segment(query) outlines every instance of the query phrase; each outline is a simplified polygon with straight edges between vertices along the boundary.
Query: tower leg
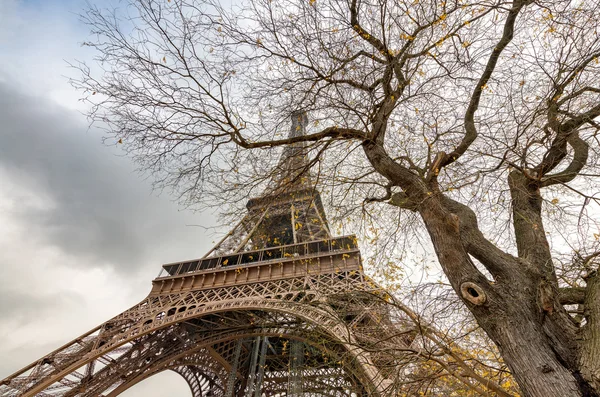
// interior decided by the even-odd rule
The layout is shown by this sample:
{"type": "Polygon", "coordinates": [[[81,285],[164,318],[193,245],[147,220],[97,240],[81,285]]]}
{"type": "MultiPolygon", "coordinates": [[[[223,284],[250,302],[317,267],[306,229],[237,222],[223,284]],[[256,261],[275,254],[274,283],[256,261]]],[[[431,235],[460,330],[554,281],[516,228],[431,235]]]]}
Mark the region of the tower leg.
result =
{"type": "Polygon", "coordinates": [[[226,387],[225,392],[226,397],[233,397],[235,392],[235,387],[237,376],[243,340],[239,339],[236,344],[233,363],[229,375],[226,387]]]}
{"type": "Polygon", "coordinates": [[[263,385],[265,368],[266,366],[266,361],[268,342],[268,338],[265,336],[261,338],[261,345],[260,356],[258,366],[258,371],[256,383],[255,388],[254,397],[261,397],[263,385]]]}
{"type": "Polygon", "coordinates": [[[245,397],[252,397],[253,392],[256,387],[256,373],[258,360],[259,356],[261,337],[259,335],[254,339],[251,358],[250,363],[249,374],[247,382],[245,397]]]}
{"type": "Polygon", "coordinates": [[[290,366],[289,383],[290,396],[295,397],[301,397],[303,394],[302,375],[303,365],[303,343],[299,341],[292,340],[290,350],[290,366]]]}

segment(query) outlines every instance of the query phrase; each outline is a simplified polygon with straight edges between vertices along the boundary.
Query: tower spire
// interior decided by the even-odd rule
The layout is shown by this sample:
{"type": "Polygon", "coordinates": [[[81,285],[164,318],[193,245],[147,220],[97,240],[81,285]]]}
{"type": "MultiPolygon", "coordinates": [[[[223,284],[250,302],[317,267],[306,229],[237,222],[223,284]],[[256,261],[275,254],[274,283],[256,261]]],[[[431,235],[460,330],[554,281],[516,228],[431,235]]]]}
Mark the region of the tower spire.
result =
{"type": "MultiPolygon", "coordinates": [[[[277,246],[295,244],[332,238],[320,195],[310,175],[310,162],[308,156],[308,148],[305,142],[295,142],[284,147],[276,168],[269,183],[261,196],[250,199],[247,204],[248,213],[240,223],[204,257],[210,257],[277,246]]],[[[308,122],[308,117],[305,111],[294,111],[290,118],[291,124],[288,137],[293,138],[305,135],[308,122]]]]}
{"type": "MultiPolygon", "coordinates": [[[[281,155],[277,166],[270,183],[265,193],[270,195],[298,189],[314,187],[309,173],[310,164],[308,160],[308,149],[305,142],[297,142],[285,146],[281,155]]],[[[308,117],[305,111],[294,111],[291,115],[291,127],[287,138],[295,138],[305,135],[308,122],[308,117]]]]}
{"type": "Polygon", "coordinates": [[[306,128],[308,124],[308,117],[306,112],[302,110],[298,111],[294,111],[291,115],[291,119],[292,123],[291,128],[289,135],[290,138],[301,136],[306,134],[306,128]]]}

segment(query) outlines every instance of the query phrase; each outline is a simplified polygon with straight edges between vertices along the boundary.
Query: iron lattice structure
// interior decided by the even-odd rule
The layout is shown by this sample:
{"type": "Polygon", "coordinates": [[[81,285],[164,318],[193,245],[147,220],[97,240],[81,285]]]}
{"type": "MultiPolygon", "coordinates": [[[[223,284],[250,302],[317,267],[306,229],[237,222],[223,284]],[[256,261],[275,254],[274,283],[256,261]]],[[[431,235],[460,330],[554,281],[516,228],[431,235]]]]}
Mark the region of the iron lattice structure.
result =
{"type": "MultiPolygon", "coordinates": [[[[264,195],[247,202],[248,213],[231,232],[201,259],[164,265],[147,299],[3,380],[0,385],[0,396],[116,396],[142,380],[164,370],[174,370],[186,380],[194,396],[375,396],[396,395],[395,386],[402,375],[398,352],[410,343],[410,339],[391,318],[384,291],[363,274],[360,255],[355,236],[332,237],[320,197],[311,180],[304,144],[286,146],[279,164],[279,170],[264,195]]],[[[305,114],[294,114],[292,118],[291,136],[304,133],[307,120],[305,114]]]]}

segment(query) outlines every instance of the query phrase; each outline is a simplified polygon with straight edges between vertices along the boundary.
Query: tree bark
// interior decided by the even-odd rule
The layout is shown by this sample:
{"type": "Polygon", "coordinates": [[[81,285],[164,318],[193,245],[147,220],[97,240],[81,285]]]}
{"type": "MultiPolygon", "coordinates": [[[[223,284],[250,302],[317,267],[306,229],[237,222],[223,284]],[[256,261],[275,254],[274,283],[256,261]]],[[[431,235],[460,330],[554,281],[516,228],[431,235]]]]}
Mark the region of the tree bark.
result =
{"type": "Polygon", "coordinates": [[[500,352],[521,388],[525,396],[533,397],[552,396],[585,396],[578,381],[576,373],[567,367],[558,354],[552,340],[546,334],[544,330],[544,322],[548,320],[544,313],[540,313],[540,309],[536,303],[536,286],[525,280],[518,285],[500,285],[502,299],[501,303],[505,308],[505,312],[500,315],[494,313],[487,316],[475,314],[480,324],[499,348],[500,352]]]}
{"type": "Polygon", "coordinates": [[[586,323],[582,330],[582,338],[580,350],[580,366],[582,375],[587,382],[596,390],[600,390],[600,278],[596,270],[586,278],[587,285],[584,303],[586,323]]]}

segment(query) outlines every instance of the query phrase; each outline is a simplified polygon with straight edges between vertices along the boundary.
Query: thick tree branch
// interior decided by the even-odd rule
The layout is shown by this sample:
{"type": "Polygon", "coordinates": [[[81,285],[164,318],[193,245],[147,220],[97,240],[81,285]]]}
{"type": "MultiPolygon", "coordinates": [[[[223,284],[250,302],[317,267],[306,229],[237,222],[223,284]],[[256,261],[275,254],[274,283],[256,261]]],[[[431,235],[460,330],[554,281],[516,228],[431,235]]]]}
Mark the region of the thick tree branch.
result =
{"type": "Polygon", "coordinates": [[[410,200],[410,198],[402,192],[392,194],[388,201],[388,203],[392,205],[397,207],[415,212],[417,211],[417,204],[410,200]]]}
{"type": "Polygon", "coordinates": [[[358,0],[352,0],[350,8],[350,20],[353,30],[363,39],[373,46],[379,53],[383,55],[389,60],[391,60],[393,56],[392,56],[385,45],[380,39],[376,37],[370,32],[364,29],[359,22],[358,0]]]}
{"type": "MultiPolygon", "coordinates": [[[[454,214],[458,215],[460,230],[460,236],[466,250],[484,265],[489,272],[496,278],[506,280],[517,274],[516,270],[523,266],[519,259],[501,250],[484,237],[483,233],[480,231],[475,213],[468,206],[444,196],[443,200],[447,208],[454,214]]],[[[416,212],[419,206],[404,193],[394,193],[387,203],[398,207],[416,212]]]]}
{"type": "Polygon", "coordinates": [[[348,128],[334,127],[329,127],[317,133],[286,138],[287,139],[272,140],[251,142],[242,136],[239,129],[233,125],[235,129],[235,132],[231,133],[232,140],[241,147],[248,149],[282,146],[302,142],[315,142],[326,138],[337,139],[356,139],[360,140],[365,139],[365,135],[363,131],[348,128]]]}
{"type": "Polygon", "coordinates": [[[572,161],[566,169],[556,174],[544,176],[541,180],[541,186],[545,187],[561,183],[566,183],[572,181],[586,165],[588,159],[589,149],[589,144],[578,136],[577,132],[569,136],[568,143],[573,149],[574,152],[572,161]]]}
{"type": "Polygon", "coordinates": [[[479,105],[482,94],[487,87],[487,84],[495,69],[501,54],[511,41],[514,35],[514,26],[518,15],[523,8],[529,2],[521,0],[515,0],[511,8],[505,21],[502,37],[492,51],[488,60],[487,64],[474,89],[465,114],[464,121],[465,134],[461,142],[453,151],[446,155],[444,161],[441,162],[440,167],[446,166],[457,160],[470,146],[474,142],[478,135],[477,128],[475,124],[474,117],[479,105]]]}
{"type": "Polygon", "coordinates": [[[580,288],[567,287],[559,289],[559,300],[562,305],[577,304],[583,304],[585,297],[585,288],[580,288]]]}
{"type": "MultiPolygon", "coordinates": [[[[568,118],[564,121],[559,121],[559,114],[564,114],[560,107],[569,101],[586,92],[600,92],[597,88],[589,87],[585,87],[570,94],[563,98],[559,101],[566,88],[592,61],[597,59],[598,53],[587,55],[586,59],[574,68],[566,79],[561,84],[555,84],[552,97],[548,101],[548,125],[556,134],[556,135],[550,147],[544,155],[542,160],[534,169],[537,177],[541,178],[558,166],[567,155],[567,143],[569,143],[577,153],[577,149],[574,144],[579,146],[579,151],[580,157],[585,152],[585,160],[587,160],[587,148],[583,148],[581,143],[574,143],[572,136],[577,134],[579,129],[583,124],[591,122],[595,118],[600,116],[600,103],[584,112],[577,115],[567,114],[568,118]]],[[[572,170],[579,172],[585,164],[578,160],[571,163],[572,170]]],[[[557,183],[563,182],[559,180],[557,183]]],[[[580,138],[573,138],[576,140],[580,138]]]]}
{"type": "Polygon", "coordinates": [[[473,210],[461,203],[446,197],[445,196],[444,201],[447,207],[455,214],[459,217],[460,223],[461,238],[468,253],[472,255],[483,264],[486,268],[498,281],[502,280],[505,281],[517,275],[517,270],[523,266],[519,259],[503,251],[497,247],[485,237],[479,228],[477,218],[473,210]]]}
{"type": "Polygon", "coordinates": [[[521,171],[513,170],[509,175],[508,180],[511,194],[513,214],[513,224],[519,257],[524,259],[535,268],[544,273],[548,279],[556,282],[550,249],[545,232],[541,213],[543,200],[539,190],[538,182],[531,179],[521,171]]]}

